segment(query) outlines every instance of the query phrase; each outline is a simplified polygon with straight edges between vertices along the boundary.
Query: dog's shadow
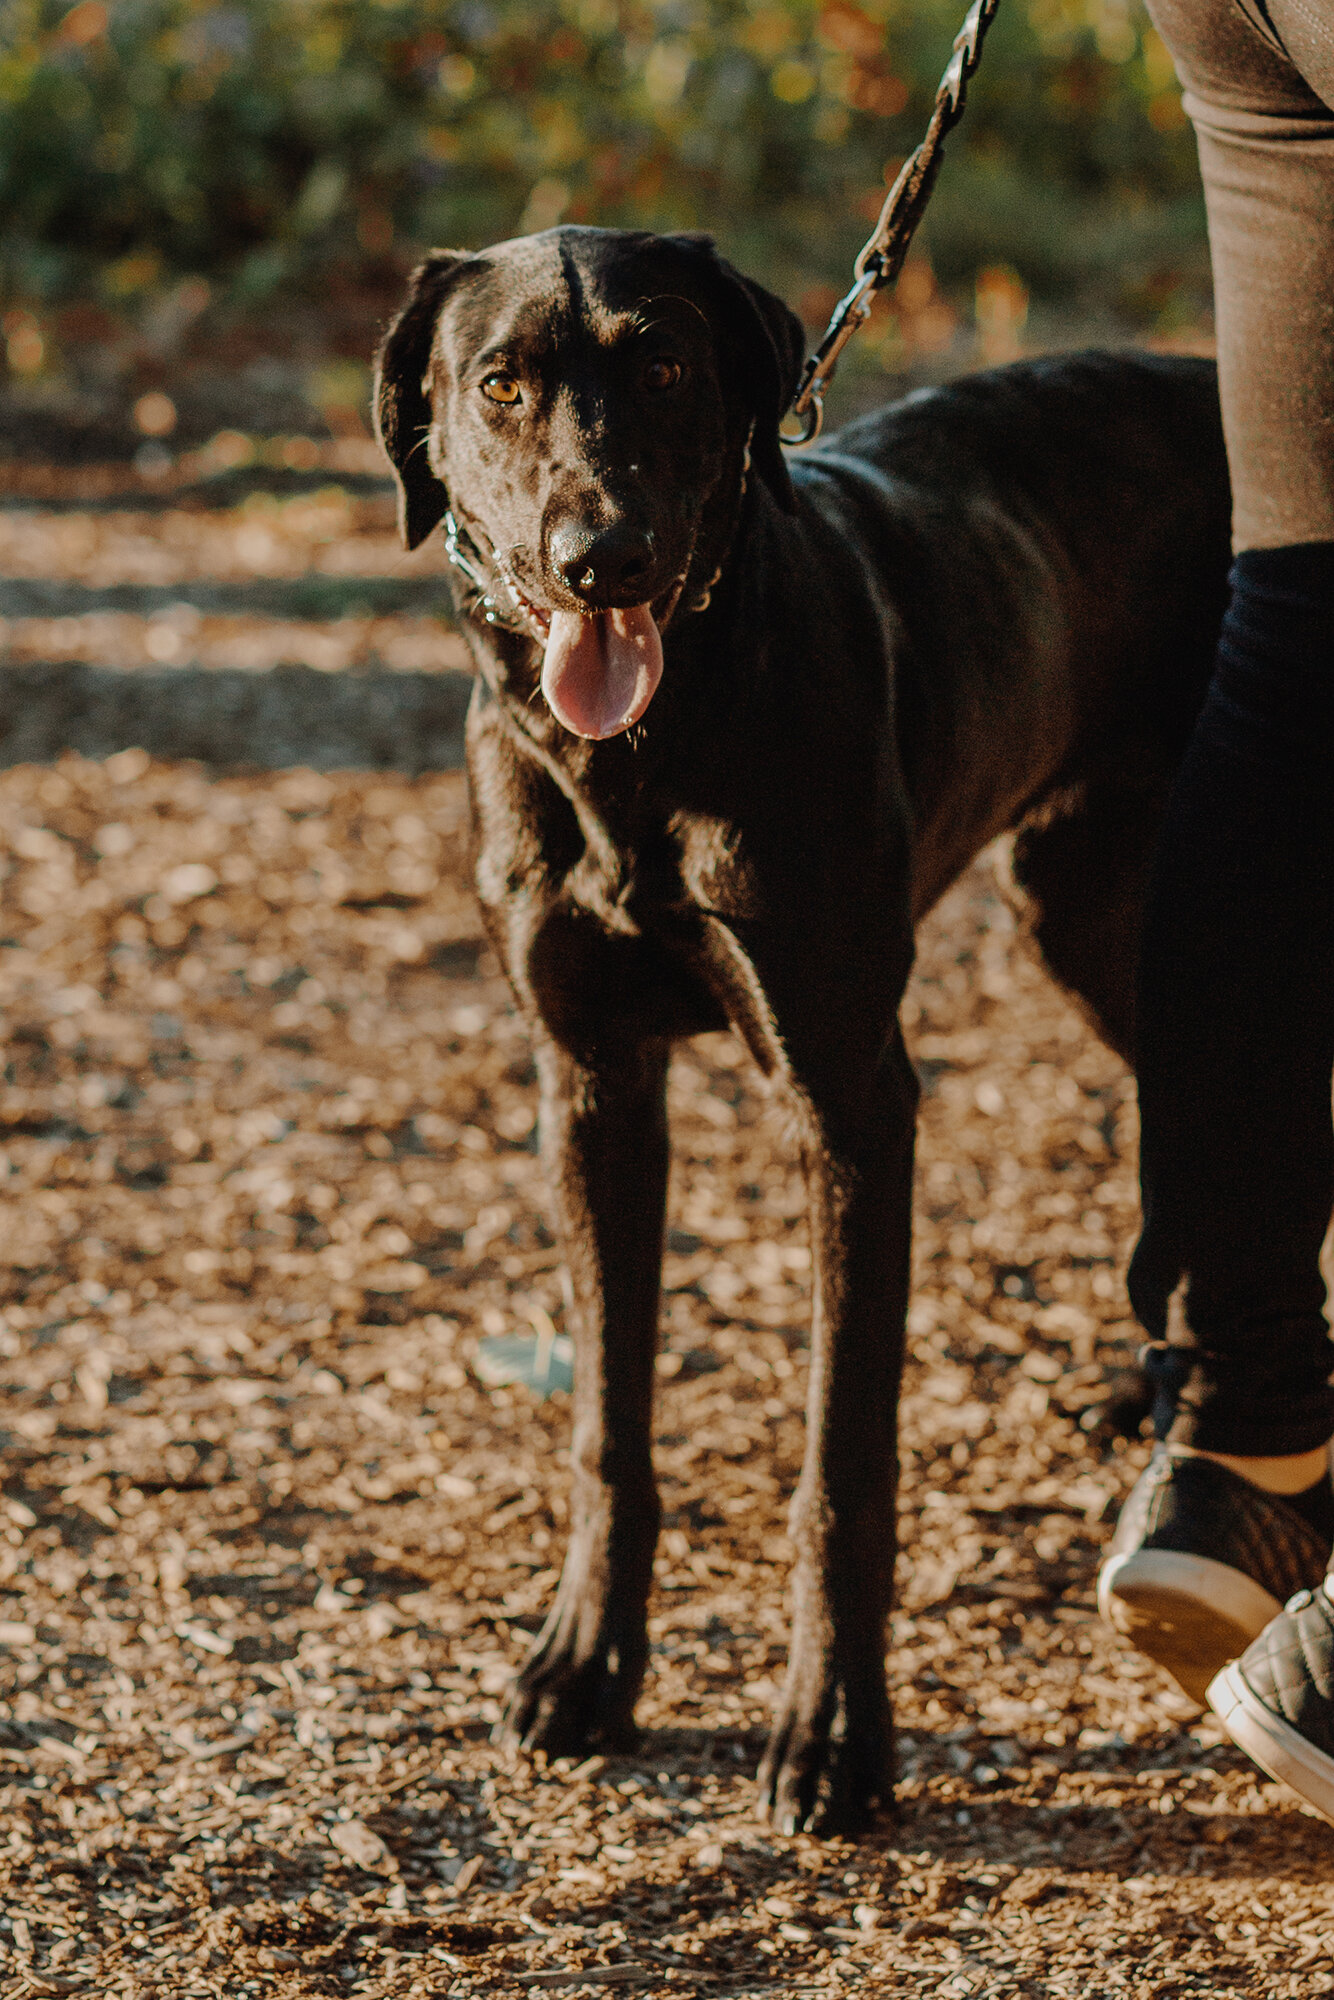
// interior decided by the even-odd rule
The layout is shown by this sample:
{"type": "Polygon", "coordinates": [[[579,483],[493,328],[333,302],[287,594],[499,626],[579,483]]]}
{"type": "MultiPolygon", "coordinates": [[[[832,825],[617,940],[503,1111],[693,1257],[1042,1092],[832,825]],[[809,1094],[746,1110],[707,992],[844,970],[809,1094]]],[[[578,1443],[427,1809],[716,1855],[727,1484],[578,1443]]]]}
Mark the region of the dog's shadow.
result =
{"type": "MultiPolygon", "coordinates": [[[[1196,1808],[1170,1793],[1124,1797],[1142,1771],[1139,1765],[1096,1773],[1099,1784],[1124,1795],[1114,1804],[1027,1791],[1023,1764],[1008,1770],[1004,1789],[943,1798],[927,1790],[903,1796],[868,1828],[829,1847],[896,1891],[901,1915],[912,1914],[903,1894],[897,1855],[924,1852],[961,1874],[961,1894],[971,1888],[986,1901],[989,1886],[980,1880],[996,1868],[1011,1877],[1017,1869],[1045,1873],[1042,1897],[1081,1892],[1088,1876],[1147,1876],[1221,1880],[1311,1869],[1327,1875],[1334,1853],[1334,1827],[1292,1805],[1255,1813],[1196,1808]]],[[[632,1748],[605,1756],[597,1781],[614,1785],[630,1778],[696,1780],[727,1778],[750,1784],[765,1746],[762,1729],[642,1728],[632,1748]]],[[[722,1852],[719,1880],[759,1896],[791,1886],[810,1873],[806,1842],[773,1835],[763,1822],[732,1810],[713,1824],[703,1817],[695,1823],[722,1852]]],[[[915,1768],[923,1776],[949,1767],[934,1757],[935,1739],[919,1737],[915,1768]]],[[[1242,1754],[1225,1750],[1207,1768],[1259,1777],[1242,1754]]],[[[587,1922],[595,1922],[596,1897],[587,1904],[587,1922]]],[[[1078,1764],[1065,1775],[1082,1775],[1078,1764]]]]}
{"type": "Polygon", "coordinates": [[[1046,1894],[1079,1892],[1087,1876],[1164,1877],[1221,1880],[1279,1873],[1289,1878],[1306,1867],[1326,1875],[1334,1855],[1334,1828],[1292,1807],[1256,1814],[1219,1810],[1195,1812],[1179,1804],[1167,1815],[1147,1804],[1104,1806],[1073,1799],[1050,1802],[1016,1798],[968,1803],[969,1826],[959,1828],[957,1802],[921,1798],[903,1803],[888,1828],[891,1846],[931,1851],[947,1861],[955,1858],[973,1876],[997,1865],[1049,1872],[1046,1894]]]}

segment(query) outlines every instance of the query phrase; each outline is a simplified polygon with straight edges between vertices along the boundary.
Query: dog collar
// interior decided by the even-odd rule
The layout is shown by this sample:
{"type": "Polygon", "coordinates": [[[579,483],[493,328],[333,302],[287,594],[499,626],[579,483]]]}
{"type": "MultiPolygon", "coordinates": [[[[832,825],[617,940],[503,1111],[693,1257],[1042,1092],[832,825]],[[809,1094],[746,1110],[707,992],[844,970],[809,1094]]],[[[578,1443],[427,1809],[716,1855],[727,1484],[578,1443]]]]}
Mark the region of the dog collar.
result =
{"type": "Polygon", "coordinates": [[[545,638],[543,615],[524,596],[502,567],[497,569],[499,580],[511,600],[512,609],[497,604],[496,585],[489,581],[482,566],[485,560],[475,541],[460,527],[452,511],[447,509],[443,520],[446,558],[477,593],[479,610],[485,623],[532,637],[545,638]]]}

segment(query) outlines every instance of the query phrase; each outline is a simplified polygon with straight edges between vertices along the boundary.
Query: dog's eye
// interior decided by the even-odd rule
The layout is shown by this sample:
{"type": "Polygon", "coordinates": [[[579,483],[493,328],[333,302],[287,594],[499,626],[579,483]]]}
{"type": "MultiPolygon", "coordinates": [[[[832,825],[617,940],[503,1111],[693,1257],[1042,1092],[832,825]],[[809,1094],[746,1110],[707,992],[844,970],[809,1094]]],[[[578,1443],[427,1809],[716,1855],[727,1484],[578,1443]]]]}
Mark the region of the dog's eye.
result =
{"type": "Polygon", "coordinates": [[[671,389],[678,385],[682,378],[683,372],[682,365],[675,361],[663,357],[650,362],[645,371],[644,380],[647,387],[652,390],[659,391],[671,389]]]}
{"type": "Polygon", "coordinates": [[[481,384],[482,392],[488,399],[498,404],[509,406],[515,405],[522,400],[519,384],[510,374],[498,370],[485,378],[481,384]]]}

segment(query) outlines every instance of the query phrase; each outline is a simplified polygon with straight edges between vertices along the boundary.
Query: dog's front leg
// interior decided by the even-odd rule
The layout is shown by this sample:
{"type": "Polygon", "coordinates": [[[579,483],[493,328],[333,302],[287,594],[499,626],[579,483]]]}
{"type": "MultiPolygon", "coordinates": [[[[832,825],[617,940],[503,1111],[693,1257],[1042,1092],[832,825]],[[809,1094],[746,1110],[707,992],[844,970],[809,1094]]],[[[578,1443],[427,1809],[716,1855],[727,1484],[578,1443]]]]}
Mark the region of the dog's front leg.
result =
{"type": "Polygon", "coordinates": [[[791,1512],[797,1554],[793,1582],[793,1624],[787,1680],[760,1775],[761,1807],[780,1830],[794,1832],[818,1817],[828,1831],[854,1828],[891,1801],[893,1772],[892,1722],[885,1677],[885,1649],[896,1545],[897,1414],[909,1272],[910,1215],[917,1079],[897,1031],[873,1079],[859,1089],[810,1093],[805,1155],[810,1194],[814,1259],[814,1305],[806,1455],[791,1512]]]}
{"type": "Polygon", "coordinates": [[[647,1659],[646,1609],[660,1514],[651,1456],[651,1418],[668,1160],[665,1096],[667,1045],[633,1047],[594,1064],[580,1063],[549,1042],[540,1051],[543,1146],[571,1281],[575,1351],[572,1524],[570,1543],[554,1605],[519,1675],[502,1729],[525,1746],[561,1756],[627,1739],[647,1659]]]}

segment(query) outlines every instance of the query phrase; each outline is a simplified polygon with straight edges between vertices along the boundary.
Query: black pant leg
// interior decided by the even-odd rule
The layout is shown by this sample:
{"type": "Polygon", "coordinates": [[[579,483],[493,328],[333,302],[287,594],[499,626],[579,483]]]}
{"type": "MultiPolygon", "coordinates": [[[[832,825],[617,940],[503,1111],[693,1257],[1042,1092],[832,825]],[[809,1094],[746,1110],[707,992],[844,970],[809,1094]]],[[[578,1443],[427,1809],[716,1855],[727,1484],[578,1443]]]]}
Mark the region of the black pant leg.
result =
{"type": "Polygon", "coordinates": [[[1334,1433],[1330,1348],[1318,1258],[1334,1202],[1334,1123],[1331,1119],[1331,1072],[1334,1068],[1334,543],[1248,551],[1238,558],[1215,677],[1169,805],[1148,913],[1142,963],[1139,1061],[1145,1227],[1129,1274],[1132,1302],[1150,1334],[1165,1337],[1173,1294],[1183,1310],[1173,1335],[1198,1349],[1169,1435],[1206,1449],[1271,1456],[1314,1448],[1334,1433]]]}

